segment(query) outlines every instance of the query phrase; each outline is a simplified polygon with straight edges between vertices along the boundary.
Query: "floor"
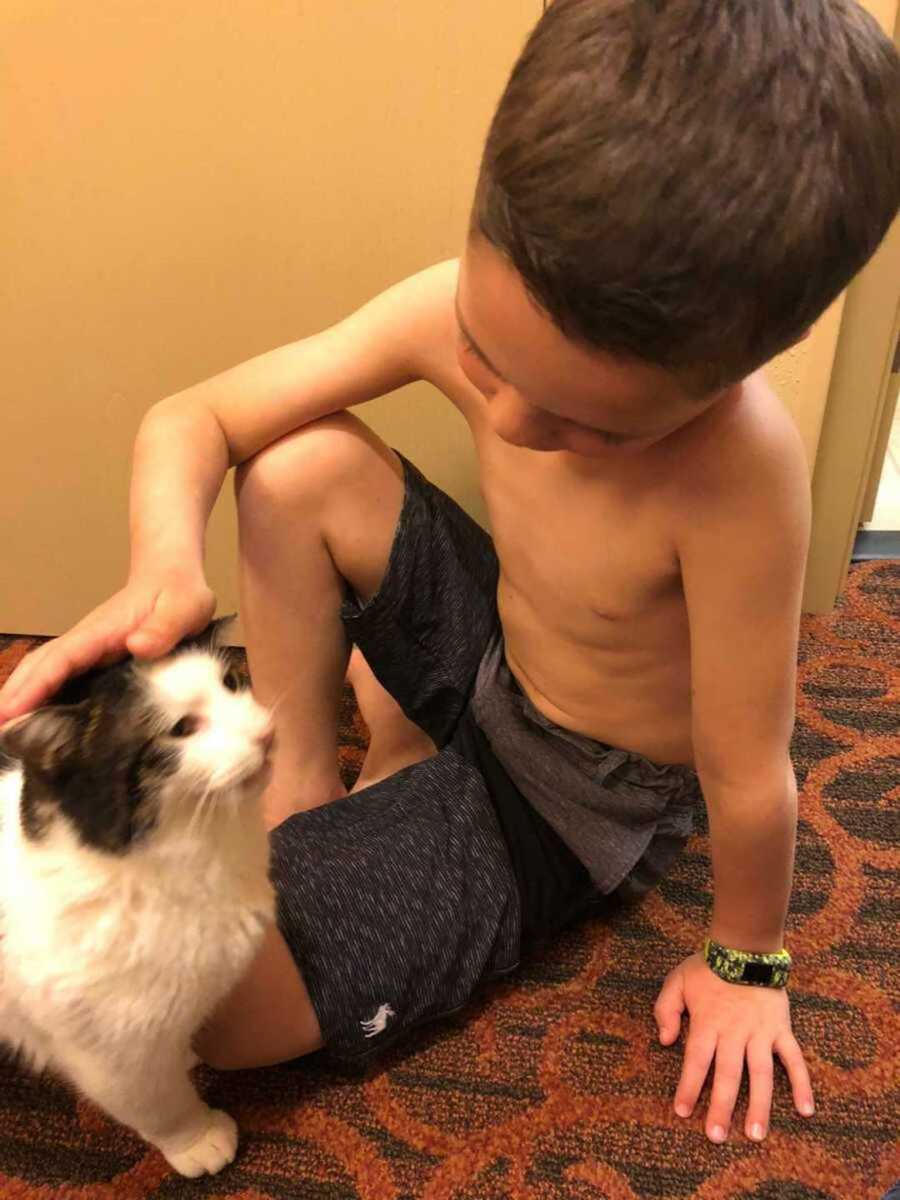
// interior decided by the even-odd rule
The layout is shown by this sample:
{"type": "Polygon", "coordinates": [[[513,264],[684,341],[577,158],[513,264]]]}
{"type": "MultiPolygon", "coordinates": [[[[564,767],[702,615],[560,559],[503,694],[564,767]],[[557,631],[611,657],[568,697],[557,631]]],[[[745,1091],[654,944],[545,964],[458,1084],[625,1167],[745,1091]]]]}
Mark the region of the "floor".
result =
{"type": "Polygon", "coordinates": [[[900,405],[894,419],[872,520],[864,525],[867,530],[900,530],[900,405]]]}

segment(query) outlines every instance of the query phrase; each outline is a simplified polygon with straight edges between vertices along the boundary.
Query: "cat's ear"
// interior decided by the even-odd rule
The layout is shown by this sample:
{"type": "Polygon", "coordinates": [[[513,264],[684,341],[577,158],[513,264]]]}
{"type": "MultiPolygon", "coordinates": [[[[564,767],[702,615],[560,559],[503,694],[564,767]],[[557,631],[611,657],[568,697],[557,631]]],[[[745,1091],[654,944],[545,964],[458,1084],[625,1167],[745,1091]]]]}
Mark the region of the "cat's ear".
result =
{"type": "Polygon", "coordinates": [[[227,628],[237,619],[237,614],[233,613],[215,619],[203,630],[180,641],[174,650],[203,650],[212,652],[223,643],[227,628]]]}
{"type": "Polygon", "coordinates": [[[87,702],[75,705],[47,706],[10,722],[0,730],[0,748],[10,757],[50,774],[81,742],[90,713],[87,702]]]}

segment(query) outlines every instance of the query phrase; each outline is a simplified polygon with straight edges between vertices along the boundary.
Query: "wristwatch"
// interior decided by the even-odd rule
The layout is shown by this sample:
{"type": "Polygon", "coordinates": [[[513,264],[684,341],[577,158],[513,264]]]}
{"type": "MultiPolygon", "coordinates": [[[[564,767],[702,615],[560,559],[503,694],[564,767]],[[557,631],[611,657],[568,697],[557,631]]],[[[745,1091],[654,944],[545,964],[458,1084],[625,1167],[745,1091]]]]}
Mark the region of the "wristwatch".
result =
{"type": "Polygon", "coordinates": [[[727,982],[774,988],[783,988],[787,985],[792,964],[791,956],[785,948],[775,953],[760,954],[731,949],[707,937],[704,942],[703,951],[705,960],[713,972],[727,982]]]}

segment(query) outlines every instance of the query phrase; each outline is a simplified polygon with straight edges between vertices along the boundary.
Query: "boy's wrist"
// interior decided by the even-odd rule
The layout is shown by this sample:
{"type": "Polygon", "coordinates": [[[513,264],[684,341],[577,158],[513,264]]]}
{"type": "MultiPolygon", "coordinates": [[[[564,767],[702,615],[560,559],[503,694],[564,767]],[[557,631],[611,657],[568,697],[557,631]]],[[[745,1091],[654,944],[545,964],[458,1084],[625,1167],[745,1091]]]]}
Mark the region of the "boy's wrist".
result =
{"type": "Polygon", "coordinates": [[[158,586],[165,585],[178,591],[207,586],[202,557],[184,547],[180,552],[172,546],[153,549],[147,547],[140,555],[132,551],[128,580],[128,585],[140,585],[151,582],[158,586]]]}
{"type": "Polygon", "coordinates": [[[203,575],[206,525],[229,466],[227,445],[215,419],[204,407],[169,399],[152,407],[143,419],[136,438],[129,506],[130,575],[158,577],[162,574],[192,578],[203,575]]]}
{"type": "Polygon", "coordinates": [[[204,578],[204,558],[202,550],[190,544],[169,539],[162,540],[154,539],[139,540],[132,539],[128,582],[133,582],[151,577],[158,579],[162,577],[175,580],[193,581],[204,578]]]}
{"type": "Polygon", "coordinates": [[[777,953],[784,948],[784,928],[766,933],[742,931],[739,927],[729,926],[713,920],[706,935],[713,941],[734,950],[756,954],[766,954],[777,953]]]}
{"type": "Polygon", "coordinates": [[[778,988],[786,987],[791,974],[792,959],[786,948],[764,953],[744,951],[721,943],[708,936],[701,947],[705,962],[716,975],[727,982],[755,986],[778,988]]]}

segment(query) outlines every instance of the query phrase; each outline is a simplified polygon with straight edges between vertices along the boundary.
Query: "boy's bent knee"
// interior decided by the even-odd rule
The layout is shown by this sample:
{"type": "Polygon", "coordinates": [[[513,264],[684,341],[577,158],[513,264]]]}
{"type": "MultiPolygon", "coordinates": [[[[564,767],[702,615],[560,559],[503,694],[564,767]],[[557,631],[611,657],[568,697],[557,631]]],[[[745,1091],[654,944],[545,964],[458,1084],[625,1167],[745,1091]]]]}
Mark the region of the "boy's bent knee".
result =
{"type": "Polygon", "coordinates": [[[387,464],[396,476],[400,471],[399,462],[393,452],[358,418],[348,412],[340,412],[313,421],[285,435],[239,465],[235,474],[235,488],[239,503],[251,493],[254,498],[277,497],[280,501],[301,499],[305,495],[318,498],[327,494],[327,489],[358,478],[367,468],[383,469],[387,464]]]}

